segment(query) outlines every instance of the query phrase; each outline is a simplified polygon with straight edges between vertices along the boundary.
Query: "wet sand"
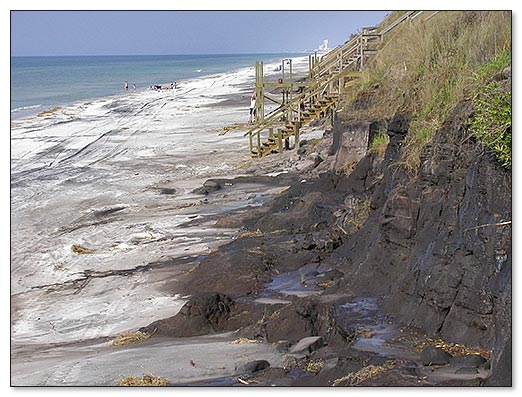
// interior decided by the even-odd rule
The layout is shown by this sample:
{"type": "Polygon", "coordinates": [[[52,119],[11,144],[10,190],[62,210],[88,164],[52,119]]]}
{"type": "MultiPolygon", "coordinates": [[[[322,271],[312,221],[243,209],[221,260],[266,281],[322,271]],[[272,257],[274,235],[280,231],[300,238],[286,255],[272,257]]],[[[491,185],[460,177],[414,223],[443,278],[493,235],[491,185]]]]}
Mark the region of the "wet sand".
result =
{"type": "Polygon", "coordinates": [[[248,119],[249,96],[254,84],[253,68],[184,82],[177,90],[156,92],[151,91],[121,95],[66,107],[36,117],[12,121],[11,186],[11,301],[12,385],[107,384],[114,380],[100,375],[104,370],[102,366],[82,380],[81,373],[49,376],[70,357],[83,357],[97,351],[118,333],[136,329],[158,319],[174,315],[189,298],[176,292],[177,279],[196,265],[205,255],[237,234],[237,228],[215,228],[215,221],[204,222],[219,214],[259,205],[267,197],[280,189],[260,183],[247,184],[210,197],[192,192],[209,178],[241,176],[251,164],[245,130],[235,129],[221,135],[224,126],[245,123],[248,119]],[[193,219],[204,219],[199,226],[183,226],[193,219]],[[44,371],[38,379],[31,376],[39,370],[44,371]],[[48,356],[54,357],[49,366],[48,356]]]}

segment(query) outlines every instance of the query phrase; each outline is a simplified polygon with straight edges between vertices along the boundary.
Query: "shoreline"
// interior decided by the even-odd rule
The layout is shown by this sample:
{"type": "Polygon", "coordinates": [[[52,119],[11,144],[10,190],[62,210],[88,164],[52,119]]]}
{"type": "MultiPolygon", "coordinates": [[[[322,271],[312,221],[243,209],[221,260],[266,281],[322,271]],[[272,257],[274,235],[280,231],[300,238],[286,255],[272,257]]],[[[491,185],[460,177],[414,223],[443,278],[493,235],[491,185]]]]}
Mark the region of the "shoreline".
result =
{"type": "MultiPolygon", "coordinates": [[[[112,98],[117,99],[118,97],[130,94],[137,94],[150,91],[150,87],[144,88],[139,88],[134,92],[130,86],[128,92],[122,92],[123,88],[120,92],[115,92],[111,94],[87,98],[75,100],[70,102],[60,103],[55,103],[51,105],[43,105],[39,104],[35,105],[29,105],[10,109],[10,117],[11,121],[22,120],[34,117],[43,112],[56,108],[62,108],[79,106],[86,103],[112,98]],[[15,115],[20,111],[20,115],[15,115]],[[40,109],[37,112],[36,108],[40,109]]],[[[216,78],[222,75],[239,73],[245,70],[253,69],[253,64],[252,66],[248,66],[233,68],[229,70],[215,73],[201,74],[201,75],[175,80],[180,84],[190,83],[195,80],[210,78],[216,78]]],[[[262,57],[272,54],[217,54],[220,56],[235,55],[233,56],[250,55],[254,55],[262,57]]],[[[289,53],[295,56],[286,57],[296,60],[297,59],[303,59],[307,57],[307,55],[298,56],[294,53],[289,53]]],[[[159,83],[163,86],[170,84],[170,81],[159,83]]],[[[211,54],[193,54],[189,56],[198,55],[206,56],[211,54]]],[[[274,61],[267,64],[270,65],[274,64],[274,61]]],[[[283,56],[286,54],[274,54],[283,56]]],[[[131,55],[128,57],[135,57],[131,55]]]]}
{"type": "Polygon", "coordinates": [[[180,87],[173,98],[168,91],[105,99],[51,114],[47,120],[29,119],[19,122],[12,132],[11,185],[12,233],[11,291],[12,307],[13,384],[19,384],[24,372],[15,375],[22,362],[33,361],[39,370],[47,370],[39,363],[37,349],[31,353],[31,347],[81,343],[85,340],[108,338],[177,312],[187,299],[175,291],[176,275],[190,270],[201,256],[232,239],[237,232],[235,228],[214,228],[212,222],[192,227],[182,226],[189,221],[256,206],[276,191],[262,183],[247,184],[232,194],[224,193],[212,199],[192,191],[209,178],[245,175],[245,164],[249,164],[248,143],[239,130],[230,131],[224,136],[217,134],[226,125],[248,120],[248,103],[253,79],[246,68],[242,74],[226,74],[194,80],[180,87]],[[225,96],[237,100],[228,106],[219,105],[225,96]],[[77,254],[73,246],[84,248],[90,254],[77,254]],[[24,345],[24,360],[14,353],[24,345]]]}

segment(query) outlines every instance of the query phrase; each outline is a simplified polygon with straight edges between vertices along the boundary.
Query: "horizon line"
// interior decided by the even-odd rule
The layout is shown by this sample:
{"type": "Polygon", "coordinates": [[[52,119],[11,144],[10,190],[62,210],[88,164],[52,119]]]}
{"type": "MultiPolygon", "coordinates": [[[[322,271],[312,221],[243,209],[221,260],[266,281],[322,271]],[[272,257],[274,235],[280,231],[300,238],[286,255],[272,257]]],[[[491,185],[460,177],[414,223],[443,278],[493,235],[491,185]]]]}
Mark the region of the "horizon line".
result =
{"type": "Polygon", "coordinates": [[[301,54],[309,53],[310,50],[292,51],[286,51],[264,52],[226,53],[189,53],[167,54],[78,54],[56,55],[58,54],[50,55],[10,55],[11,58],[16,57],[77,57],[86,56],[99,57],[122,56],[180,56],[211,55],[260,55],[283,54],[288,54],[290,53],[301,54]]]}

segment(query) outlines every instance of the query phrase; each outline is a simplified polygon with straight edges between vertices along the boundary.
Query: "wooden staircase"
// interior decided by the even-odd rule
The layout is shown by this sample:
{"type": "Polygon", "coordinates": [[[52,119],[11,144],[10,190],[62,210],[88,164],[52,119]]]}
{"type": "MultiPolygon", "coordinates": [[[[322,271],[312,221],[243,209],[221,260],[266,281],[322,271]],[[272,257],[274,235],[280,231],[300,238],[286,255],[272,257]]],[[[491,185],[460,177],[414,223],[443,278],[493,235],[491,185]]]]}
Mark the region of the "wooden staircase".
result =
{"type": "Polygon", "coordinates": [[[278,129],[276,134],[273,131],[273,127],[269,127],[268,138],[255,148],[252,142],[252,134],[250,134],[251,140],[251,153],[252,157],[261,157],[274,152],[282,152],[285,148],[288,149],[290,137],[294,136],[296,141],[295,145],[299,146],[299,128],[314,120],[326,115],[328,111],[337,101],[336,97],[325,95],[310,106],[304,109],[301,113],[300,119],[296,118],[286,122],[283,127],[278,129]]]}
{"type": "MultiPolygon", "coordinates": [[[[299,148],[299,129],[312,121],[328,115],[337,104],[340,97],[357,79],[370,58],[376,54],[385,34],[392,30],[397,26],[407,20],[412,20],[424,12],[420,11],[408,11],[385,28],[380,30],[374,27],[363,28],[362,32],[320,58],[316,56],[309,56],[309,70],[307,82],[296,84],[300,89],[287,103],[283,103],[269,114],[265,115],[263,101],[265,97],[274,100],[264,94],[265,87],[274,87],[274,83],[265,83],[262,76],[262,63],[256,65],[256,92],[258,96],[257,106],[258,122],[243,135],[248,136],[251,157],[262,157],[275,152],[281,153],[290,148],[290,138],[294,136],[294,148],[299,148]]],[[[281,87],[288,87],[294,94],[294,85],[285,82],[281,87]]]]}

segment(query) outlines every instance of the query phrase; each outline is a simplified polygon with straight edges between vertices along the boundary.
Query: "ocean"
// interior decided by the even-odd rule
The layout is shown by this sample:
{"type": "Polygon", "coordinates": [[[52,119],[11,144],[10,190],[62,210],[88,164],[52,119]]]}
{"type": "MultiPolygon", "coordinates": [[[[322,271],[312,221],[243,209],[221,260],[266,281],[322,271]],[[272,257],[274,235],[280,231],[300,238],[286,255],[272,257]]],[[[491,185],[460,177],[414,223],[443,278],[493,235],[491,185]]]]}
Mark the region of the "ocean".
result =
{"type": "Polygon", "coordinates": [[[304,55],[305,54],[279,54],[168,55],[116,56],[64,56],[42,57],[11,57],[11,117],[15,119],[38,113],[47,109],[80,101],[93,99],[122,93],[125,80],[129,85],[129,91],[135,83],[137,90],[143,90],[154,84],[167,84],[173,81],[181,81],[213,74],[227,72],[246,67],[254,66],[256,61],[275,62],[279,59],[304,55]]]}

